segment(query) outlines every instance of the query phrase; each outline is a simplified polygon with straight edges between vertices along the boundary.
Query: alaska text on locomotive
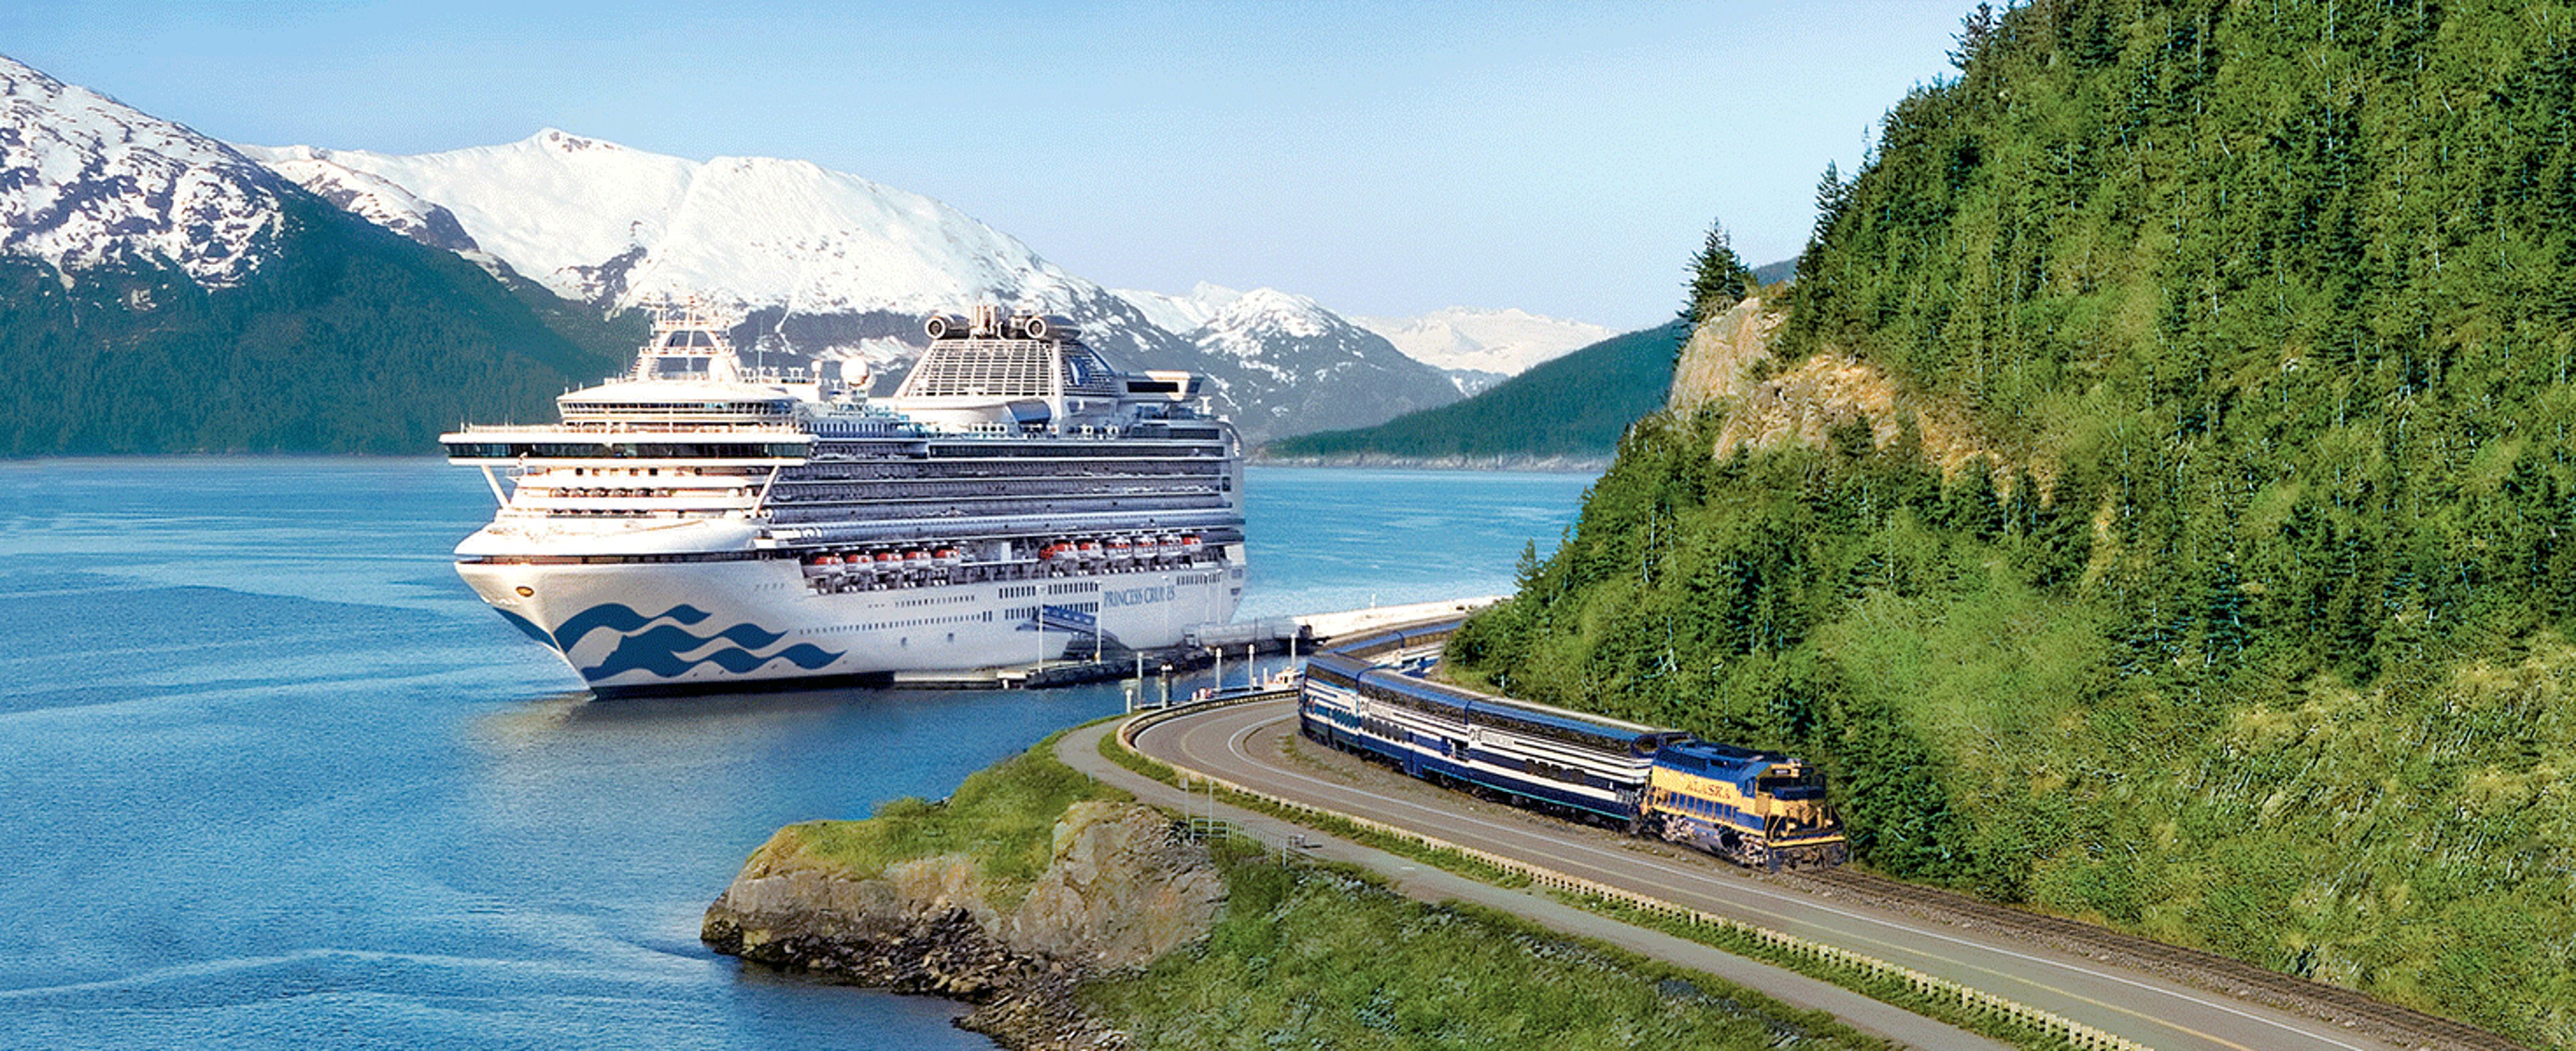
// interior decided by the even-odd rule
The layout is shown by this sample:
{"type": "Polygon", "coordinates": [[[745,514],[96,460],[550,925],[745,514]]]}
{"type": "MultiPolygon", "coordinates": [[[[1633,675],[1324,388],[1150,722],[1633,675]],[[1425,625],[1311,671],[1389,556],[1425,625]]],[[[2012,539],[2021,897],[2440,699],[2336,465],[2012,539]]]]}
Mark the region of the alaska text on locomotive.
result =
{"type": "Polygon", "coordinates": [[[629,373],[559,397],[555,424],[471,427],[441,437],[451,462],[483,467],[501,510],[456,549],[458,572],[501,615],[559,655],[600,694],[719,688],[755,681],[1005,666],[1179,644],[1189,627],[1231,619],[1245,578],[1241,444],[1230,423],[1208,412],[1204,377],[1184,372],[1122,372],[1087,345],[1066,319],[983,308],[926,322],[929,347],[892,397],[870,399],[859,362],[776,369],[741,362],[720,326],[694,307],[665,308],[629,373]]]}

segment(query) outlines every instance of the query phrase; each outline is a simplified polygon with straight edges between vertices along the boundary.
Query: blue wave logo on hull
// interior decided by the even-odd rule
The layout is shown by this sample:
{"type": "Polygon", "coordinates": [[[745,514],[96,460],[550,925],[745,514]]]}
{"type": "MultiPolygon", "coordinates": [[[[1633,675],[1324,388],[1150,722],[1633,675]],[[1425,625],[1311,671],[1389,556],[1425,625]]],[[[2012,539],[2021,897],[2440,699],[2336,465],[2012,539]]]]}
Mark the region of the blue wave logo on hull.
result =
{"type": "Polygon", "coordinates": [[[605,629],[622,636],[613,650],[595,666],[579,669],[585,680],[596,681],[641,671],[663,678],[675,678],[709,663],[735,674],[746,674],[781,659],[804,671],[815,671],[834,663],[846,652],[827,651],[809,643],[799,643],[767,655],[753,652],[779,643],[786,635],[746,621],[701,636],[686,629],[709,619],[712,614],[682,602],[655,616],[643,614],[621,603],[608,603],[586,609],[567,619],[550,637],[535,625],[504,611],[504,615],[535,637],[550,642],[569,657],[574,648],[593,633],[605,629]],[[694,659],[681,656],[719,642],[729,644],[694,659]]]}
{"type": "Polygon", "coordinates": [[[621,633],[630,633],[659,620],[672,620],[684,625],[696,625],[712,615],[685,603],[675,605],[661,614],[646,616],[621,603],[607,603],[587,609],[568,618],[554,633],[554,640],[559,649],[568,654],[593,632],[605,628],[621,633]]]}
{"type": "MultiPolygon", "coordinates": [[[[625,639],[601,664],[581,670],[585,678],[596,681],[640,670],[664,678],[674,678],[710,662],[734,674],[748,673],[777,660],[782,660],[810,672],[828,666],[842,655],[804,642],[763,656],[738,646],[723,648],[695,660],[680,658],[679,653],[697,649],[714,639],[701,639],[679,629],[666,626],[625,639]]],[[[752,625],[745,624],[727,630],[766,634],[752,625]]]]}

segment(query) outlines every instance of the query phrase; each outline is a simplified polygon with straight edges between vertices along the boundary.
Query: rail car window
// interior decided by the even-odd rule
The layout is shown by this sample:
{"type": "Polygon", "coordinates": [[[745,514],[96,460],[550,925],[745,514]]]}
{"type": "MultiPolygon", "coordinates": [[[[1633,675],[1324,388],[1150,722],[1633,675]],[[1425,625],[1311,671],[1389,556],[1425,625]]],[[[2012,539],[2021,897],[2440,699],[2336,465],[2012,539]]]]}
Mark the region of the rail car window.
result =
{"type": "Polygon", "coordinates": [[[1358,686],[1359,692],[1365,697],[1428,714],[1453,719],[1462,717],[1463,704],[1442,698],[1393,689],[1364,680],[1358,686]]]}
{"type": "Polygon", "coordinates": [[[1309,664],[1307,671],[1309,677],[1348,689],[1356,686],[1356,681],[1347,673],[1339,669],[1328,667],[1318,662],[1309,664]]]}
{"type": "Polygon", "coordinates": [[[1524,764],[1524,769],[1532,775],[1557,781],[1580,785],[1589,783],[1588,776],[1581,770],[1573,767],[1558,765],[1541,760],[1531,759],[1524,764]]]}
{"type": "Polygon", "coordinates": [[[1626,738],[1611,738],[1594,734],[1587,734],[1557,723],[1520,717],[1507,710],[1478,706],[1471,715],[1471,722],[1494,726],[1527,735],[1596,751],[1623,752],[1629,750],[1626,738]]]}

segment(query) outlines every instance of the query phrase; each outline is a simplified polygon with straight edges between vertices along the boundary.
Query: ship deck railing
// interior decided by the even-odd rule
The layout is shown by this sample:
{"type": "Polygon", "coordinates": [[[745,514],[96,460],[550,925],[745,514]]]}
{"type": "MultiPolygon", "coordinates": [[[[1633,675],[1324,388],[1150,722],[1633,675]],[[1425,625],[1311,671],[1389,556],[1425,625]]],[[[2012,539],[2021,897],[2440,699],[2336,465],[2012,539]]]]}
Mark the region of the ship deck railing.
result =
{"type": "Polygon", "coordinates": [[[613,434],[668,434],[691,433],[756,434],[804,437],[808,432],[792,424],[780,422],[743,423],[672,421],[582,420],[548,424],[467,424],[457,434],[537,434],[544,433],[613,434]]]}

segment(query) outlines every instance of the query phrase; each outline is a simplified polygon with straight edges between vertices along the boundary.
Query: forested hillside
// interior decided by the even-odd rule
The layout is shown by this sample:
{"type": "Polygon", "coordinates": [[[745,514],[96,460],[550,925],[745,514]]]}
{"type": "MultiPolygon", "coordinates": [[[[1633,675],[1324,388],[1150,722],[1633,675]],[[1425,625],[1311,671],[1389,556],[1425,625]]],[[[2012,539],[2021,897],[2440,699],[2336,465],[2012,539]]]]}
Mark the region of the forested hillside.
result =
{"type": "Polygon", "coordinates": [[[2568,432],[2576,400],[2576,11],[2558,3],[2068,1],[1969,19],[1955,77],[1914,91],[1890,111],[1871,159],[1846,182],[1829,170],[1768,376],[1831,366],[1895,386],[1886,414],[1805,407],[1841,423],[1820,439],[1740,442],[1751,398],[1639,426],[1555,557],[1526,565],[1519,597],[1474,622],[1455,647],[1461,673],[1535,698],[1640,717],[1822,759],[1866,864],[2238,956],[2564,1047],[2576,1034],[2576,479],[2568,432]]]}
{"type": "Polygon", "coordinates": [[[83,269],[70,280],[41,260],[0,257],[0,365],[13,381],[0,389],[0,456],[153,452],[317,451],[434,454],[436,435],[465,421],[549,420],[552,396],[616,370],[643,330],[632,318],[606,324],[524,282],[515,292],[453,253],[421,247],[302,193],[283,196],[286,250],[233,287],[208,290],[175,269],[136,261],[83,269]],[[541,309],[579,341],[548,326],[541,309]]]}
{"type": "Polygon", "coordinates": [[[1265,453],[1274,457],[1518,458],[1607,457],[1629,425],[1661,405],[1670,382],[1676,351],[1687,331],[1677,322],[1616,336],[1538,365],[1467,400],[1405,415],[1375,427],[1298,436],[1271,443],[1265,453]]]}

